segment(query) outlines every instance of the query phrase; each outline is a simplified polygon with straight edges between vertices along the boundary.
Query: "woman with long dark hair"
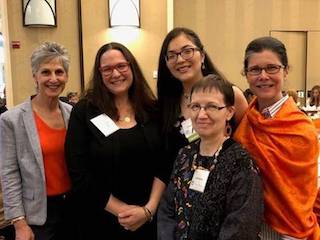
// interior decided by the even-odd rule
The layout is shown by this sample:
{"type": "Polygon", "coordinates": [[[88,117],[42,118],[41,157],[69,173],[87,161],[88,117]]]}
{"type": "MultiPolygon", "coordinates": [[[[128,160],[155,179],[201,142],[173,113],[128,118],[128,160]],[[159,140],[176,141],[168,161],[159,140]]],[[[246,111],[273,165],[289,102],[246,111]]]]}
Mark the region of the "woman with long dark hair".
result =
{"type": "MultiPolygon", "coordinates": [[[[190,100],[190,93],[192,86],[205,76],[209,74],[214,74],[222,76],[220,72],[215,66],[206,52],[202,43],[198,35],[193,31],[187,28],[177,27],[168,33],[163,42],[159,59],[157,88],[158,98],[160,108],[162,132],[165,142],[167,157],[173,163],[179,149],[184,146],[193,141],[198,137],[192,128],[189,111],[187,105],[190,100]]],[[[230,125],[236,126],[240,121],[248,105],[246,100],[240,89],[233,85],[233,90],[235,94],[235,113],[234,118],[230,125]]]]}
{"type": "Polygon", "coordinates": [[[156,99],[146,81],[136,60],[130,51],[121,44],[113,42],[104,45],[98,50],[89,87],[86,92],[83,99],[75,105],[72,111],[66,141],[66,152],[68,167],[73,185],[74,193],[83,214],[81,221],[84,239],[156,239],[156,220],[152,218],[156,212],[161,195],[165,187],[166,172],[160,163],[162,160],[160,150],[161,143],[158,131],[156,103],[156,99]]]}

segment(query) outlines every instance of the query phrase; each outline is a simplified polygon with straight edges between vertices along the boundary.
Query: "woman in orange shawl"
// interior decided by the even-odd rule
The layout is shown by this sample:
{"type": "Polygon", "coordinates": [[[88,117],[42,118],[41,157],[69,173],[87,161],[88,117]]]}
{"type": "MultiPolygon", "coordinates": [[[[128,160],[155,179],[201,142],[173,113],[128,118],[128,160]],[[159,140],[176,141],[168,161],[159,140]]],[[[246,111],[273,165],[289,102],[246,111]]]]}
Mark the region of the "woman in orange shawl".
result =
{"type": "Polygon", "coordinates": [[[313,211],[313,206],[317,193],[317,169],[318,143],[316,131],[311,121],[297,107],[292,98],[282,95],[282,87],[288,73],[288,62],[285,45],[273,37],[262,37],[254,40],[247,46],[244,63],[244,72],[251,90],[257,97],[251,103],[234,136],[252,155],[260,169],[263,182],[265,206],[265,222],[262,228],[262,239],[305,239],[320,240],[320,232],[316,217],[313,211]]]}

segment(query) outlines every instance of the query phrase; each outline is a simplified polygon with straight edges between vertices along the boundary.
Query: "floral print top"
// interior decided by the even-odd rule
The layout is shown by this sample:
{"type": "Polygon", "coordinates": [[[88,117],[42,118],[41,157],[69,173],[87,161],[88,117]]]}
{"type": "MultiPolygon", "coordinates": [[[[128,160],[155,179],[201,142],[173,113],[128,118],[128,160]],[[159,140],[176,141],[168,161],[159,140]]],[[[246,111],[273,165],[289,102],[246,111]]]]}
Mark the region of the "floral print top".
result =
{"type": "Polygon", "coordinates": [[[261,182],[257,169],[248,153],[238,143],[231,139],[227,139],[223,144],[219,156],[206,157],[199,154],[199,150],[200,140],[194,142],[180,150],[174,165],[171,180],[161,201],[158,211],[158,240],[212,240],[216,239],[223,240],[231,239],[244,240],[257,239],[263,215],[263,198],[261,182]],[[200,166],[211,170],[203,193],[190,189],[190,185],[195,169],[200,166]]]}
{"type": "Polygon", "coordinates": [[[175,165],[172,179],[175,186],[176,193],[174,199],[175,205],[175,209],[177,216],[177,239],[188,239],[187,233],[190,226],[190,216],[194,200],[195,199],[199,198],[202,193],[194,190],[188,190],[195,170],[195,165],[208,169],[214,165],[216,160],[214,157],[205,157],[198,154],[199,145],[200,141],[197,141],[195,144],[186,146],[184,150],[188,151],[180,151],[177,159],[175,165]]]}

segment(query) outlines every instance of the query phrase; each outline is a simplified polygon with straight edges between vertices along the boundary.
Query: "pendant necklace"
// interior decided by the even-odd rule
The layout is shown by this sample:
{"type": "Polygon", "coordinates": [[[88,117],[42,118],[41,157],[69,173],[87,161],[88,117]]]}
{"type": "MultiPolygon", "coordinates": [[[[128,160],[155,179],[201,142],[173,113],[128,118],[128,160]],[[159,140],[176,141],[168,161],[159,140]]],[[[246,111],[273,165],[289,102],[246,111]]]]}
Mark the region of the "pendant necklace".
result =
{"type": "Polygon", "coordinates": [[[127,123],[130,123],[131,121],[131,117],[129,116],[124,116],[123,118],[119,118],[119,121],[127,123]]]}
{"type": "Polygon", "coordinates": [[[130,123],[131,122],[131,118],[129,116],[125,116],[127,117],[124,117],[123,121],[127,123],[130,123]]]}

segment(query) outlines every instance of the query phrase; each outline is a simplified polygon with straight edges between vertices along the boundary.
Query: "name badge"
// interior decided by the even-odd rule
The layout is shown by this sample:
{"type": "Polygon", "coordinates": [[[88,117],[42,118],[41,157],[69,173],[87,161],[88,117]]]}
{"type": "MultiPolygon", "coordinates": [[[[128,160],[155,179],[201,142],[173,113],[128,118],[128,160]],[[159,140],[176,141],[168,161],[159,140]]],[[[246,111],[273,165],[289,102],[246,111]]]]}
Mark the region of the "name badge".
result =
{"type": "Polygon", "coordinates": [[[96,117],[95,117],[90,120],[106,137],[110,135],[119,129],[119,127],[115,124],[113,120],[105,114],[101,114],[96,117]]]}
{"type": "Polygon", "coordinates": [[[210,171],[206,169],[196,169],[193,175],[193,177],[190,184],[189,189],[190,189],[203,193],[207,182],[210,171]]]}
{"type": "Polygon", "coordinates": [[[188,140],[189,142],[190,143],[198,139],[199,139],[199,137],[198,133],[195,132],[192,126],[192,122],[190,118],[185,120],[181,123],[182,129],[182,135],[183,133],[188,140]]]}

